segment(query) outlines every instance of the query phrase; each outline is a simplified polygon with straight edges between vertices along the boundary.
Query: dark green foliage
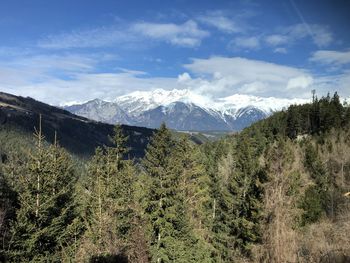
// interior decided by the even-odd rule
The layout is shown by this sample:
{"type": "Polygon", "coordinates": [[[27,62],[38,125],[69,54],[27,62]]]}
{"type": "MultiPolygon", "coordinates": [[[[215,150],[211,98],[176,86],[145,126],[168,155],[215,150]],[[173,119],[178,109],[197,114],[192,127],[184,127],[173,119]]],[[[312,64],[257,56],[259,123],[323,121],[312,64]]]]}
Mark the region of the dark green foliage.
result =
{"type": "MultiPolygon", "coordinates": [[[[262,206],[263,190],[262,183],[266,180],[266,176],[263,171],[259,169],[256,157],[251,144],[252,142],[246,137],[240,136],[232,151],[223,161],[225,162],[219,168],[219,174],[221,174],[223,182],[221,189],[222,194],[219,203],[219,207],[221,215],[216,222],[216,229],[221,229],[218,233],[220,237],[218,241],[222,243],[222,248],[225,249],[225,244],[232,246],[232,249],[236,249],[238,254],[250,255],[250,246],[260,240],[260,221],[262,218],[262,206]]],[[[232,256],[228,254],[226,260],[232,260],[232,256]]]]}
{"type": "Polygon", "coordinates": [[[150,181],[150,186],[145,197],[145,212],[149,221],[150,243],[150,250],[153,262],[208,262],[208,252],[194,234],[191,228],[188,211],[190,210],[186,198],[190,189],[185,190],[186,184],[182,184],[181,181],[191,179],[183,177],[190,167],[191,160],[188,157],[188,148],[187,143],[182,141],[178,144],[172,137],[170,132],[163,124],[158,131],[152,138],[143,161],[143,166],[150,181]],[[171,149],[178,149],[178,152],[171,149]]]}
{"type": "Polygon", "coordinates": [[[335,93],[332,98],[328,95],[319,99],[315,98],[311,104],[297,105],[291,105],[288,109],[274,114],[268,118],[254,124],[241,132],[254,137],[257,130],[262,133],[267,140],[271,142],[275,139],[277,135],[283,136],[287,136],[292,139],[295,139],[298,135],[307,134],[319,135],[328,132],[333,128],[334,129],[345,127],[350,124],[349,112],[349,107],[341,104],[337,93],[335,93]]]}
{"type": "Polygon", "coordinates": [[[41,260],[50,258],[52,259],[57,258],[62,248],[70,245],[71,236],[66,231],[73,221],[75,216],[72,197],[73,186],[75,177],[70,158],[57,144],[47,147],[43,145],[43,137],[40,126],[40,130],[36,133],[37,141],[36,149],[29,154],[28,161],[20,170],[17,175],[16,185],[14,187],[18,194],[18,203],[19,207],[16,212],[16,220],[12,223],[11,232],[12,237],[9,246],[10,250],[8,254],[9,258],[13,261],[23,261],[23,260],[36,262],[41,260]]]}
{"type": "Polygon", "coordinates": [[[8,242],[10,239],[10,222],[15,219],[15,214],[17,203],[17,195],[15,191],[10,187],[7,181],[0,172],[0,245],[0,262],[5,262],[6,257],[6,253],[8,242]]]}
{"type": "Polygon", "coordinates": [[[203,146],[204,153],[206,153],[204,164],[210,177],[209,188],[212,201],[210,206],[211,230],[212,231],[211,242],[214,247],[213,256],[215,262],[232,262],[238,257],[243,255],[250,256],[251,245],[258,243],[260,239],[260,221],[262,220],[263,182],[266,181],[266,173],[260,169],[257,161],[258,157],[263,153],[266,141],[262,133],[258,128],[250,131],[252,135],[250,139],[245,131],[241,135],[230,137],[219,142],[203,146]]]}
{"type": "MultiPolygon", "coordinates": [[[[8,129],[12,131],[16,130],[30,138],[34,127],[37,123],[40,114],[43,116],[44,121],[42,125],[45,132],[46,140],[52,144],[54,141],[54,135],[56,130],[60,137],[60,144],[70,152],[84,158],[90,158],[94,153],[96,147],[105,145],[112,146],[109,137],[113,132],[114,126],[109,124],[92,121],[82,117],[73,114],[60,108],[54,107],[27,97],[16,96],[0,92],[0,103],[5,106],[0,106],[0,129],[8,129]]],[[[129,136],[128,145],[131,148],[129,153],[132,158],[142,158],[150,137],[153,133],[153,129],[123,125],[122,127],[125,134],[129,136]]],[[[15,143],[13,147],[19,147],[15,143]]]]}
{"type": "Polygon", "coordinates": [[[304,211],[302,218],[301,224],[304,225],[312,223],[318,221],[322,215],[324,211],[324,208],[322,204],[322,199],[323,197],[321,192],[320,194],[320,189],[316,186],[310,186],[306,191],[300,206],[304,211]]]}
{"type": "Polygon", "coordinates": [[[311,143],[307,143],[305,151],[305,166],[308,170],[311,176],[315,183],[315,185],[310,186],[306,191],[300,207],[304,209],[304,213],[302,217],[302,224],[312,223],[317,221],[321,217],[323,213],[333,213],[333,193],[331,181],[329,177],[329,174],[324,165],[319,158],[316,150],[311,143]]]}
{"type": "Polygon", "coordinates": [[[286,135],[290,138],[295,139],[297,136],[301,131],[301,120],[302,122],[301,116],[299,111],[298,113],[298,107],[294,105],[291,105],[288,110],[287,113],[287,122],[286,135]]]}
{"type": "Polygon", "coordinates": [[[128,152],[126,145],[128,138],[124,135],[120,126],[116,126],[114,130],[114,134],[111,139],[114,145],[113,147],[97,148],[96,152],[89,165],[88,172],[88,176],[84,183],[83,187],[84,196],[82,216],[86,230],[84,236],[84,242],[81,246],[81,250],[90,257],[91,262],[106,262],[108,258],[112,259],[120,256],[118,251],[126,251],[131,254],[129,246],[132,238],[131,236],[138,221],[136,211],[135,196],[134,194],[136,181],[134,168],[131,161],[123,159],[128,152]]]}
{"type": "MultiPolygon", "coordinates": [[[[251,126],[241,132],[198,146],[189,141],[187,136],[172,133],[163,124],[153,136],[142,161],[135,163],[127,159],[133,134],[125,131],[125,127],[116,126],[108,144],[97,148],[91,160],[72,159],[58,144],[49,145],[44,141],[40,128],[36,135],[36,142],[21,132],[15,131],[7,125],[0,128],[0,240],[0,261],[25,262],[71,262],[75,261],[94,262],[238,262],[258,260],[255,253],[263,241],[267,241],[266,247],[278,246],[272,254],[280,252],[284,244],[276,244],[294,236],[283,235],[283,230],[307,229],[309,225],[327,218],[334,220],[348,204],[343,192],[348,191],[350,168],[346,147],[339,150],[339,144],[349,144],[349,135],[350,112],[349,107],[340,103],[338,95],[320,98],[314,97],[312,104],[295,105],[251,126]],[[268,237],[262,230],[272,231],[266,225],[280,227],[268,237]],[[279,200],[266,200],[272,196],[279,200]]],[[[33,102],[34,107],[44,107],[33,102]]],[[[15,102],[24,105],[23,100],[15,102]]]]}
{"type": "Polygon", "coordinates": [[[150,223],[150,232],[151,238],[150,242],[151,250],[151,254],[154,261],[167,262],[171,261],[173,257],[178,255],[172,255],[174,247],[172,248],[177,239],[182,233],[185,227],[185,220],[181,200],[177,200],[179,196],[176,188],[178,184],[178,179],[177,174],[172,173],[170,159],[171,149],[175,147],[175,142],[172,138],[170,131],[163,124],[153,137],[147,149],[143,164],[146,174],[150,177],[151,185],[146,197],[146,204],[145,211],[148,216],[150,223]]]}

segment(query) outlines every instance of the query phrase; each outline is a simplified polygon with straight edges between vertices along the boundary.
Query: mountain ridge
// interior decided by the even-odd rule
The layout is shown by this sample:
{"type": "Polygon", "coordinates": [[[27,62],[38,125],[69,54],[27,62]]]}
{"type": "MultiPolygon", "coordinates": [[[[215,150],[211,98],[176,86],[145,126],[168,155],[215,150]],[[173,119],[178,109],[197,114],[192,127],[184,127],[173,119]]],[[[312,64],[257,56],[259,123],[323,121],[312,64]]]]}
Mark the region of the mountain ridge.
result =
{"type": "MultiPolygon", "coordinates": [[[[17,96],[6,93],[0,92],[0,131],[7,129],[10,130],[14,128],[26,134],[31,135],[39,122],[39,115],[42,115],[42,125],[46,140],[52,144],[55,132],[57,132],[58,138],[61,145],[72,153],[81,156],[91,156],[94,152],[96,147],[101,146],[111,146],[110,136],[113,135],[114,125],[94,121],[74,114],[63,109],[52,106],[28,97],[17,96]]],[[[123,132],[129,137],[127,146],[131,148],[130,157],[134,157],[138,158],[143,157],[145,149],[148,143],[149,139],[153,134],[154,130],[146,128],[122,125],[123,132]]]]}
{"type": "Polygon", "coordinates": [[[69,111],[78,115],[105,122],[112,124],[118,123],[153,128],[158,128],[161,122],[165,122],[170,128],[178,130],[195,130],[199,131],[206,130],[239,131],[256,121],[265,118],[275,111],[278,111],[292,104],[302,104],[308,101],[304,99],[282,99],[271,97],[266,98],[240,94],[236,94],[226,97],[215,99],[211,99],[188,90],[178,90],[176,89],[170,90],[157,89],[153,91],[137,91],[118,97],[111,101],[98,100],[100,103],[95,103],[95,99],[82,104],[66,106],[64,108],[69,111]],[[207,124],[200,124],[204,120],[207,124]]]}

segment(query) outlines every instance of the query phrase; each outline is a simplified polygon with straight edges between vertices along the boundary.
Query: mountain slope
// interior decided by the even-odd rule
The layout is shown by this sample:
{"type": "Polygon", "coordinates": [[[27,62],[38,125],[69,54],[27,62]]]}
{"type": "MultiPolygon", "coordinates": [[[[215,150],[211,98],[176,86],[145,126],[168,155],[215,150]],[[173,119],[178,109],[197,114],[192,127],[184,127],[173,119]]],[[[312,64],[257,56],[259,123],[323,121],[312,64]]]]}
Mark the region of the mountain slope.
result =
{"type": "MultiPolygon", "coordinates": [[[[62,146],[71,152],[80,155],[88,155],[92,154],[97,146],[110,145],[109,137],[113,132],[113,125],[92,121],[86,118],[75,115],[65,110],[48,105],[30,98],[20,97],[4,93],[0,93],[0,129],[16,129],[32,135],[34,128],[38,126],[39,116],[41,113],[43,122],[42,124],[44,133],[46,138],[49,142],[53,142],[54,132],[57,131],[59,141],[62,146]]],[[[151,129],[123,125],[122,127],[125,133],[129,137],[128,146],[131,148],[130,157],[142,157],[144,154],[144,150],[149,140],[153,133],[151,129]]]]}
{"type": "Polygon", "coordinates": [[[209,111],[190,103],[188,104],[181,102],[176,102],[166,106],[160,106],[154,109],[149,110],[143,113],[136,118],[137,125],[154,128],[159,127],[162,122],[165,122],[170,128],[178,130],[191,130],[204,131],[213,130],[213,126],[218,130],[231,130],[231,127],[222,119],[220,115],[209,111]]]}
{"type": "Polygon", "coordinates": [[[170,91],[159,89],[152,91],[137,91],[117,98],[112,102],[106,102],[99,100],[94,100],[78,105],[69,106],[64,108],[73,113],[99,121],[110,123],[121,123],[152,128],[158,128],[163,120],[170,128],[178,130],[215,131],[239,131],[253,123],[269,116],[272,112],[277,111],[292,104],[301,104],[306,102],[306,100],[296,99],[292,100],[275,98],[271,97],[267,98],[238,94],[227,97],[216,99],[210,99],[204,96],[196,94],[189,90],[179,90],[175,89],[170,91]]]}
{"type": "Polygon", "coordinates": [[[126,124],[130,124],[131,122],[129,117],[125,111],[115,103],[108,102],[96,99],[81,105],[74,105],[65,107],[65,109],[73,113],[90,119],[107,123],[112,124],[121,123],[126,124]]]}

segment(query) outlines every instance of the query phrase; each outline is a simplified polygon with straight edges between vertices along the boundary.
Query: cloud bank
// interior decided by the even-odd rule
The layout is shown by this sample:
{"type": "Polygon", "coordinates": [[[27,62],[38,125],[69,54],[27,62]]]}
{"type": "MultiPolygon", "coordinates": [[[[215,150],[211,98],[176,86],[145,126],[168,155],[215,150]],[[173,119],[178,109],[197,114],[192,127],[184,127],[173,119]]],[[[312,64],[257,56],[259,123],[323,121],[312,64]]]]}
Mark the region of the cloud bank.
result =
{"type": "MultiPolygon", "coordinates": [[[[193,58],[191,62],[183,65],[184,72],[176,77],[150,77],[147,72],[123,69],[118,69],[113,72],[97,72],[100,55],[81,56],[65,55],[55,56],[41,56],[26,58],[20,58],[9,63],[0,62],[0,86],[2,91],[22,95],[26,95],[56,105],[72,102],[82,102],[97,98],[111,100],[118,96],[137,90],[172,89],[188,89],[197,94],[205,95],[210,98],[219,98],[237,94],[245,94],[265,97],[298,98],[310,98],[310,91],[315,88],[322,94],[336,89],[344,96],[350,96],[350,91],[346,85],[350,80],[350,71],[344,71],[343,73],[326,77],[314,75],[305,69],[241,57],[225,57],[215,56],[207,58],[193,58]]],[[[110,57],[105,54],[106,60],[110,57]]]]}

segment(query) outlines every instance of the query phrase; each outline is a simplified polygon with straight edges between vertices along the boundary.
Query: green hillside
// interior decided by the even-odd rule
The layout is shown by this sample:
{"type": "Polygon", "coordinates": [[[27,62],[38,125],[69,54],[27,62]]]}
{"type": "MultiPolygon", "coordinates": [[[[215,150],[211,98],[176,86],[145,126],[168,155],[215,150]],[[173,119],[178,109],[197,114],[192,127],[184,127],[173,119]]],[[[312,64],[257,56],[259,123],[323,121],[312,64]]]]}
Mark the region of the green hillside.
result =
{"type": "MultiPolygon", "coordinates": [[[[14,130],[10,124],[0,131],[1,146],[0,199],[0,261],[19,262],[248,262],[350,262],[350,248],[350,107],[340,102],[338,95],[315,98],[311,104],[295,105],[253,125],[239,133],[226,136],[210,143],[199,136],[200,145],[195,144],[179,133],[175,134],[162,125],[149,141],[143,158],[135,164],[128,158],[129,152],[127,133],[124,127],[116,126],[110,134],[112,144],[98,147],[92,157],[78,161],[56,143],[45,142],[45,124],[41,130],[38,125],[34,135],[21,130],[14,130]]],[[[59,125],[64,126],[65,118],[59,125]]]]}
{"type": "MultiPolygon", "coordinates": [[[[73,114],[64,110],[35,100],[31,98],[26,98],[5,93],[0,92],[0,132],[7,129],[11,130],[14,129],[30,136],[38,126],[39,122],[39,115],[42,115],[42,124],[43,132],[47,141],[51,143],[54,141],[54,134],[56,132],[61,145],[72,153],[82,157],[90,157],[94,152],[96,147],[106,145],[112,145],[108,135],[113,134],[113,125],[93,121],[73,114]]],[[[148,142],[153,133],[153,129],[123,125],[123,129],[129,137],[127,144],[130,149],[130,157],[142,157],[148,142]]]]}

